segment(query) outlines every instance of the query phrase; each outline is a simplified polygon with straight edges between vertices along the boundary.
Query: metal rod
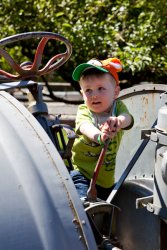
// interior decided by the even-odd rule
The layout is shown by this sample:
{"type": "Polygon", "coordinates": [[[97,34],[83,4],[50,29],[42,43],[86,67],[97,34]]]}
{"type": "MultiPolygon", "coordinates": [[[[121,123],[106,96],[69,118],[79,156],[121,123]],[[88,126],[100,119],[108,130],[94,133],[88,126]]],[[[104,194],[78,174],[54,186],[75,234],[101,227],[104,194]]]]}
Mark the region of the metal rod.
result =
{"type": "MultiPolygon", "coordinates": [[[[118,181],[113,189],[110,194],[106,201],[107,203],[111,203],[118,191],[128,175],[131,170],[140,156],[147,144],[148,144],[149,140],[150,139],[144,139],[138,149],[135,154],[132,158],[125,170],[118,181]]],[[[157,121],[157,119],[152,126],[152,128],[156,125],[157,121]]]]}
{"type": "Polygon", "coordinates": [[[104,159],[107,148],[110,141],[110,139],[107,139],[105,143],[103,148],[102,149],[99,157],[95,168],[94,170],[93,177],[91,179],[89,188],[87,192],[87,199],[90,201],[96,201],[97,196],[96,187],[96,182],[99,172],[100,169],[102,164],[103,164],[104,159]]]}

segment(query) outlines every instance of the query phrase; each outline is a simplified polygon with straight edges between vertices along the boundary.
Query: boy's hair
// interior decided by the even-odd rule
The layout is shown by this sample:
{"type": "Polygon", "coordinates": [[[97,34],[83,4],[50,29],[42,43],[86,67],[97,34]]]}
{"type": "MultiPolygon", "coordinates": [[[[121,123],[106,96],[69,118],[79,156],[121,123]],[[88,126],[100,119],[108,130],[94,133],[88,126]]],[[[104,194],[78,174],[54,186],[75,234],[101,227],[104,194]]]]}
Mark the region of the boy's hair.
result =
{"type": "Polygon", "coordinates": [[[94,68],[89,68],[82,72],[79,83],[83,80],[87,79],[91,76],[96,76],[98,77],[106,75],[106,74],[111,76],[111,77],[114,81],[115,82],[116,82],[113,76],[108,72],[104,72],[99,70],[100,69],[94,68]]]}

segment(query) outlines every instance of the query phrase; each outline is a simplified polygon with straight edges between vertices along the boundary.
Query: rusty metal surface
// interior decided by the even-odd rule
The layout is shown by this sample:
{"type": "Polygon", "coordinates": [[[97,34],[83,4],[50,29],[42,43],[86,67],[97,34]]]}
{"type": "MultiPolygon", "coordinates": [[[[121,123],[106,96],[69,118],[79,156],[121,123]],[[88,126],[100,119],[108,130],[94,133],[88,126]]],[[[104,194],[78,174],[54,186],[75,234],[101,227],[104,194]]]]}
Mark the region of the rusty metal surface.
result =
{"type": "MultiPolygon", "coordinates": [[[[166,100],[165,95],[160,98],[161,94],[167,90],[167,85],[151,84],[143,84],[141,85],[135,86],[121,91],[119,97],[127,106],[130,111],[134,117],[134,125],[132,129],[128,131],[125,131],[120,147],[117,157],[116,174],[116,181],[123,172],[123,171],[130,161],[142,142],[141,137],[141,129],[150,129],[153,124],[157,118],[158,114],[158,109],[163,106],[166,100]]],[[[149,178],[153,178],[154,165],[155,153],[155,144],[150,141],[142,154],[129,174],[127,178],[128,179],[149,178]]]]}
{"type": "Polygon", "coordinates": [[[88,249],[92,250],[97,249],[95,241],[88,220],[73,184],[61,158],[51,141],[40,125],[24,106],[7,93],[2,91],[0,95],[0,152],[1,172],[0,179],[0,198],[1,202],[0,217],[0,235],[1,249],[10,250],[16,250],[20,249],[29,250],[48,250],[59,249],[63,250],[84,249],[88,249]]]}
{"type": "MultiPolygon", "coordinates": [[[[157,216],[153,209],[149,211],[147,207],[148,198],[153,197],[154,183],[155,161],[156,144],[154,140],[150,140],[129,174],[114,200],[114,204],[120,207],[122,211],[117,218],[116,232],[125,250],[141,250],[139,249],[148,250],[156,250],[165,245],[164,234],[166,232],[164,228],[162,232],[160,227],[161,223],[161,218],[157,216]],[[145,200],[141,207],[139,204],[140,199],[145,200]],[[142,209],[136,209],[136,203],[138,208],[142,209]]],[[[166,95],[162,94],[167,91],[167,85],[162,85],[144,84],[146,85],[141,85],[121,91],[120,95],[120,99],[122,99],[134,117],[134,127],[130,130],[125,132],[119,151],[117,158],[116,173],[116,180],[118,180],[125,168],[138,150],[141,143],[141,130],[145,130],[145,140],[147,140],[148,131],[149,131],[156,120],[158,116],[158,112],[167,100],[166,95]]]]}

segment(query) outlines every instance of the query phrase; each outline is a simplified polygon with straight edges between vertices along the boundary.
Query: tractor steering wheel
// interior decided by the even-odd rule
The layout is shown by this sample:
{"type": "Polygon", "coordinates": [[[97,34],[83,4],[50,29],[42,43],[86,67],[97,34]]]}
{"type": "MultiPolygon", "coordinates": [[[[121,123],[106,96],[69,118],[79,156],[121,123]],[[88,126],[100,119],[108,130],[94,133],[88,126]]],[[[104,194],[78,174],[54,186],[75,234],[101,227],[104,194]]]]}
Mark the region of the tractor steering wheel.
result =
{"type": "Polygon", "coordinates": [[[69,41],[65,38],[59,34],[50,32],[26,32],[28,33],[23,33],[11,36],[0,40],[0,55],[4,57],[11,67],[17,72],[16,74],[12,74],[0,69],[0,74],[8,78],[6,79],[19,80],[30,80],[43,75],[47,74],[63,65],[69,58],[71,55],[72,51],[72,47],[69,41]],[[41,38],[41,39],[36,50],[36,51],[33,63],[23,63],[20,65],[14,61],[14,60],[8,53],[5,49],[1,48],[2,47],[8,44],[19,41],[28,39],[32,39],[33,38],[41,38]],[[50,39],[55,40],[57,40],[64,43],[66,47],[66,51],[63,53],[58,54],[52,57],[46,64],[43,68],[39,69],[40,66],[42,61],[42,57],[45,46],[50,39]]]}

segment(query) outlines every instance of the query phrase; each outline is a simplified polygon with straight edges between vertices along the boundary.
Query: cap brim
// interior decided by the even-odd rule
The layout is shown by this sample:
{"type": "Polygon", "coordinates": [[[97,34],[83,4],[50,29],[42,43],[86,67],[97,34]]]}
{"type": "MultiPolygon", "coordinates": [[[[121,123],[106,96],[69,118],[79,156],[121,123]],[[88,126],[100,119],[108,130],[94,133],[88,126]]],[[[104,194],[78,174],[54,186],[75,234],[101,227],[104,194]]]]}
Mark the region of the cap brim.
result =
{"type": "Polygon", "coordinates": [[[82,73],[84,73],[82,72],[89,68],[95,68],[99,70],[104,72],[108,72],[109,71],[99,66],[91,65],[93,64],[84,63],[82,64],[81,64],[75,68],[74,73],[73,71],[72,77],[75,81],[79,81],[82,73]]]}

